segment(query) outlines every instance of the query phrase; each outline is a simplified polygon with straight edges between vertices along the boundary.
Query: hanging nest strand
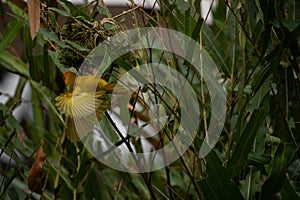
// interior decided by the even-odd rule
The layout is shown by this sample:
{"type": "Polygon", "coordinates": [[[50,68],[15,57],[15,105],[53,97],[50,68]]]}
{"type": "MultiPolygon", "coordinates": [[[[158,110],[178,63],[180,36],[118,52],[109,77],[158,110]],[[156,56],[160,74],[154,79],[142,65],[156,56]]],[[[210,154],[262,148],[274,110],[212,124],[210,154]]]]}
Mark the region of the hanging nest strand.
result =
{"type": "Polygon", "coordinates": [[[118,32],[119,28],[117,24],[113,21],[106,18],[100,21],[90,21],[84,20],[82,21],[75,19],[68,22],[62,27],[61,35],[63,40],[66,41],[66,47],[59,50],[59,55],[60,63],[64,65],[69,68],[73,67],[78,70],[85,58],[90,52],[92,50],[99,44],[110,37],[118,32]],[[84,48],[76,48],[72,45],[68,44],[68,40],[74,43],[84,48]]]}

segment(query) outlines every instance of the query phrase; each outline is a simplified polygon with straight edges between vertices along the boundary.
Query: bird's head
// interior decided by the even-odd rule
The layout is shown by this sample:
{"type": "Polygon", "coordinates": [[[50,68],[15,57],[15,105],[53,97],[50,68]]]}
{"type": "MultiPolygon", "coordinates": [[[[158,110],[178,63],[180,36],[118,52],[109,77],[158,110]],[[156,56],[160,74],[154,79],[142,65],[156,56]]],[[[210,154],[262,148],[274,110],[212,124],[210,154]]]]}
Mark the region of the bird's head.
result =
{"type": "Polygon", "coordinates": [[[70,88],[72,88],[74,84],[76,76],[77,75],[73,72],[67,71],[69,72],[65,72],[64,75],[64,81],[66,86],[70,88]]]}

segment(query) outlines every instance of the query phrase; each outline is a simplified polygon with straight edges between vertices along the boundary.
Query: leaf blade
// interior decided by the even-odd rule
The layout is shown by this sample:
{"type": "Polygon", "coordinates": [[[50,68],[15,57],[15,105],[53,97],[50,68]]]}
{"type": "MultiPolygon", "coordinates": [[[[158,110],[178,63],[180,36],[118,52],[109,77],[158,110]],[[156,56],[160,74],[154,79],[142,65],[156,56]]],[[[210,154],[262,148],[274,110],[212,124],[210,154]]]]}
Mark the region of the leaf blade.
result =
{"type": "Polygon", "coordinates": [[[0,43],[0,52],[1,52],[10,44],[11,44],[18,35],[22,26],[22,25],[21,21],[15,18],[13,18],[8,24],[5,29],[2,39],[0,43]]]}
{"type": "Polygon", "coordinates": [[[40,27],[40,4],[39,0],[29,0],[27,1],[28,9],[28,16],[29,20],[30,30],[31,39],[33,40],[36,36],[40,27]]]}
{"type": "Polygon", "coordinates": [[[235,150],[231,158],[228,162],[227,168],[228,168],[230,176],[233,177],[239,174],[243,167],[246,163],[247,161],[248,155],[250,152],[256,135],[257,129],[258,131],[259,126],[257,125],[261,119],[264,113],[260,110],[255,110],[252,115],[238,142],[235,150]]]}

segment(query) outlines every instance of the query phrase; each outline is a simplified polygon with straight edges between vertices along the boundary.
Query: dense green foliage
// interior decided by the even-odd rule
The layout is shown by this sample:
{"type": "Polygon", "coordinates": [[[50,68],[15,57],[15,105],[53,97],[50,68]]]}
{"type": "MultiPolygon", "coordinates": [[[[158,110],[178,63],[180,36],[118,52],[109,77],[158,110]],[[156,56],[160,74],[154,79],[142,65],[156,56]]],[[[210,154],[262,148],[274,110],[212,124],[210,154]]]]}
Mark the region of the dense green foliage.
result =
{"type": "MultiPolygon", "coordinates": [[[[220,1],[211,8],[214,16],[213,25],[207,25],[201,17],[200,1],[157,0],[161,11],[145,10],[134,6],[127,12],[116,17],[112,16],[107,8],[96,1],[78,8],[66,0],[60,0],[58,8],[43,2],[41,8],[41,27],[36,38],[31,40],[27,12],[8,0],[10,18],[1,36],[0,47],[0,70],[20,75],[15,94],[4,104],[0,104],[0,155],[6,154],[11,157],[8,163],[0,161],[0,199],[117,199],[291,199],[300,198],[300,71],[300,12],[300,3],[295,0],[256,0],[220,1]],[[176,66],[187,77],[197,93],[202,106],[201,125],[193,144],[183,156],[166,168],[151,173],[133,174],[117,171],[102,164],[93,158],[81,143],[70,143],[65,137],[63,119],[56,109],[54,98],[65,90],[62,74],[71,66],[74,71],[77,65],[65,59],[77,55],[84,56],[75,61],[80,62],[85,55],[100,42],[119,31],[130,29],[125,22],[129,18],[135,22],[133,27],[153,26],[164,27],[184,33],[200,43],[212,57],[222,75],[222,79],[227,93],[227,115],[222,134],[215,148],[203,159],[198,158],[199,151],[210,115],[208,91],[199,77],[194,79],[192,67],[185,63],[183,59],[164,52],[145,50],[132,55],[124,55],[111,67],[128,70],[136,64],[154,60],[176,66]],[[39,146],[40,140],[44,140],[46,157],[44,168],[44,192],[41,196],[31,192],[27,187],[27,177],[36,152],[39,146]],[[85,32],[87,37],[93,37],[91,45],[86,38],[64,36],[63,25],[57,22],[58,17],[66,17],[70,29],[89,27],[98,16],[112,19],[110,23],[104,23],[105,27],[98,28],[103,35],[95,37],[93,32],[85,32]],[[12,114],[14,110],[21,103],[33,108],[33,121],[26,117],[19,123],[12,114]],[[21,95],[27,81],[31,85],[32,92],[30,101],[23,99],[21,95]],[[17,54],[13,42],[20,38],[24,48],[22,54],[17,54]],[[165,58],[159,59],[162,54],[165,58]]],[[[175,120],[165,127],[172,132],[176,125],[175,120]]],[[[141,142],[134,147],[141,149],[141,142]]],[[[108,134],[114,135],[113,129],[108,134]]]]}

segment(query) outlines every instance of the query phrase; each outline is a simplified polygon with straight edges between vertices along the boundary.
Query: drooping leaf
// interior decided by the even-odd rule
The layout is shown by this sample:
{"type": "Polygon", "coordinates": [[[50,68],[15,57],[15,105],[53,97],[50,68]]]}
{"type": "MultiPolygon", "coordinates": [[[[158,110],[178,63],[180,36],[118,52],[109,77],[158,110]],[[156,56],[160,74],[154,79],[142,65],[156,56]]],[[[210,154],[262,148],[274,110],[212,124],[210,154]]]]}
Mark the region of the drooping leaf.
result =
{"type": "Polygon", "coordinates": [[[28,16],[29,20],[30,30],[31,39],[33,40],[36,36],[40,27],[40,4],[39,0],[29,0],[27,1],[28,9],[28,16]]]}
{"type": "Polygon", "coordinates": [[[45,154],[43,149],[44,141],[41,140],[40,142],[40,146],[36,154],[34,162],[29,172],[28,179],[28,186],[30,190],[38,194],[42,194],[43,190],[44,183],[43,180],[43,171],[42,173],[45,157],[46,159],[46,154],[45,154]]]}

